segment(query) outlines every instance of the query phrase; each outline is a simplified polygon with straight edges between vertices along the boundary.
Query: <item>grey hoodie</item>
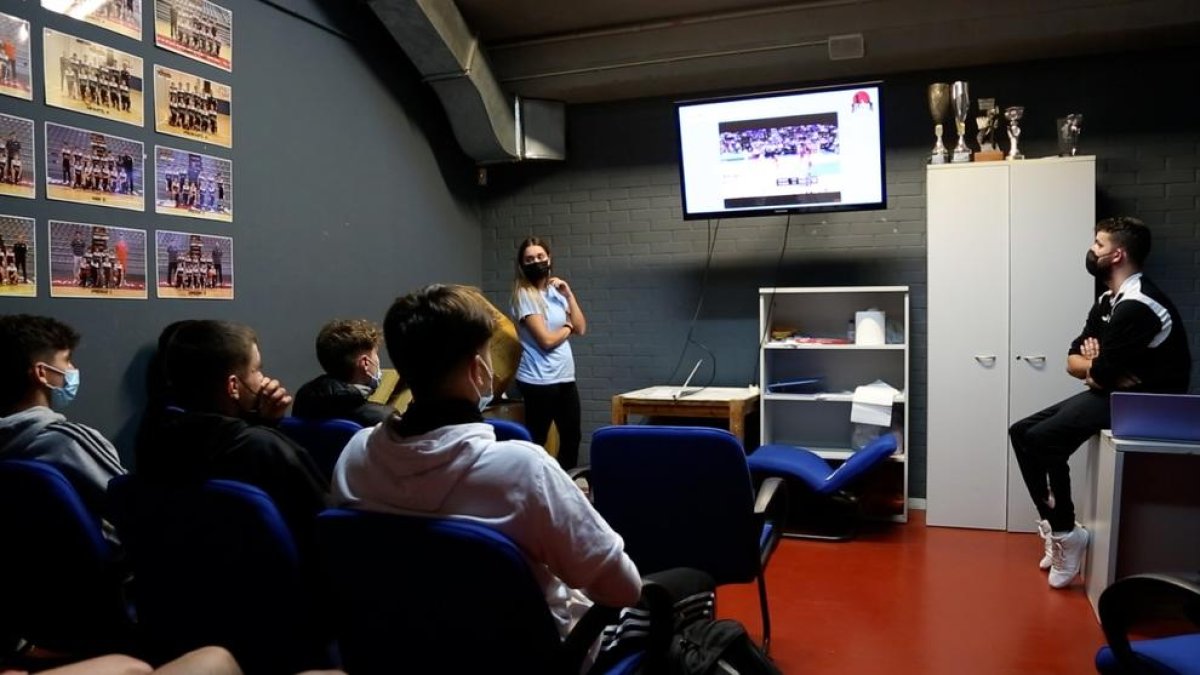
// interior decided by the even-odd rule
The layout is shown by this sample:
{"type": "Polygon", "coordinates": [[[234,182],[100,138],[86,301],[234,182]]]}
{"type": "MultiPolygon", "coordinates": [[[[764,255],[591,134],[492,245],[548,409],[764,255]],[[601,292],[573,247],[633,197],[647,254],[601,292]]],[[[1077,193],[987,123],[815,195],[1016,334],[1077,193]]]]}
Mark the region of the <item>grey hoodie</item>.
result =
{"type": "Polygon", "coordinates": [[[63,473],[79,493],[84,503],[92,513],[102,514],[107,483],[112,478],[126,473],[112,444],[97,431],[81,424],[68,422],[64,416],[45,407],[36,406],[5,417],[0,417],[0,459],[21,459],[42,461],[53,465],[63,473]]]}

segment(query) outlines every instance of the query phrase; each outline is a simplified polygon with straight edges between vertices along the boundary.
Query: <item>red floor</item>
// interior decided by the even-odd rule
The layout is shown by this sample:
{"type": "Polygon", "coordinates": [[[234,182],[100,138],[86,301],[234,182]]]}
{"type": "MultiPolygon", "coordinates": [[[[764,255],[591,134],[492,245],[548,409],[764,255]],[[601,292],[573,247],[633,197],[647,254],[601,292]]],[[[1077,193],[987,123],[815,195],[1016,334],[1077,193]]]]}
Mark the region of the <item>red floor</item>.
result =
{"type": "MultiPolygon", "coordinates": [[[[1068,590],[1051,590],[1037,564],[1042,551],[1036,535],[925,527],[923,511],[911,511],[909,524],[892,525],[842,544],[784,539],[768,566],[767,581],[773,628],[771,654],[783,672],[809,675],[830,673],[906,675],[1076,674],[1095,673],[1091,660],[1104,639],[1078,578],[1068,590]]],[[[718,614],[741,620],[756,639],[762,635],[756,589],[752,584],[723,587],[718,594],[718,614]]]]}

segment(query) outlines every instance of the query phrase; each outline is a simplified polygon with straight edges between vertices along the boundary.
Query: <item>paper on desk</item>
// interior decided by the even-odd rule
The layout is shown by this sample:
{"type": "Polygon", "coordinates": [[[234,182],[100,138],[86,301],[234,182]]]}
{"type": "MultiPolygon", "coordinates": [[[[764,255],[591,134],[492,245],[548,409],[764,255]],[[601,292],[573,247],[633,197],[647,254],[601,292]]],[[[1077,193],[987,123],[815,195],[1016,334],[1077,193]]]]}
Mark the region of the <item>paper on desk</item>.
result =
{"type": "Polygon", "coordinates": [[[895,397],[900,392],[885,382],[878,380],[870,384],[857,387],[852,398],[851,417],[851,422],[885,427],[891,425],[892,407],[895,397]]]}

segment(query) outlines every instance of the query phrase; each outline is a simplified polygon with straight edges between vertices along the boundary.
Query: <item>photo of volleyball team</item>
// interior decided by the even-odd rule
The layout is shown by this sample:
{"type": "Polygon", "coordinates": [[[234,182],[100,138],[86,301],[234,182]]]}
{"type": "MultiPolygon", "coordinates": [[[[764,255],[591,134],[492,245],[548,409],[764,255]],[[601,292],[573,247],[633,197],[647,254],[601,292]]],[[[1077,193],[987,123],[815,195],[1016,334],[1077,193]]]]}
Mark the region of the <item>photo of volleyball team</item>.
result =
{"type": "Polygon", "coordinates": [[[0,94],[32,101],[31,37],[29,21],[0,12],[0,94]]]}
{"type": "Polygon", "coordinates": [[[155,130],[161,133],[211,143],[225,147],[232,147],[232,94],[231,87],[204,78],[155,64],[154,69],[155,130]]]}
{"type": "Polygon", "coordinates": [[[0,214],[0,296],[36,297],[37,291],[37,274],[36,263],[37,259],[35,221],[31,218],[0,214]]]}
{"type": "Polygon", "coordinates": [[[3,144],[3,149],[0,153],[0,195],[32,199],[36,197],[36,171],[35,150],[33,130],[35,125],[32,120],[0,114],[0,140],[3,144]]]}
{"type": "Polygon", "coordinates": [[[47,225],[50,256],[50,297],[81,297],[131,299],[147,299],[146,279],[147,261],[146,232],[143,230],[52,220],[47,225]]]}
{"type": "Polygon", "coordinates": [[[47,104],[53,106],[137,126],[144,126],[143,97],[143,59],[111,47],[47,28],[43,30],[45,95],[47,104]]]}
{"type": "Polygon", "coordinates": [[[232,71],[232,46],[233,12],[223,7],[205,0],[156,0],[154,18],[156,44],[163,48],[227,71],[232,71]]]}
{"type": "Polygon", "coordinates": [[[727,207],[733,207],[775,202],[800,203],[812,201],[835,201],[840,199],[839,171],[840,163],[837,113],[818,113],[778,118],[723,122],[718,125],[720,158],[723,163],[722,195],[727,207]]]}
{"type": "Polygon", "coordinates": [[[142,0],[42,0],[41,5],[47,10],[63,14],[140,41],[142,36],[142,0]]]}
{"type": "Polygon", "coordinates": [[[45,126],[45,156],[47,195],[49,199],[140,211],[144,211],[144,175],[143,144],[133,140],[78,128],[47,122],[45,126]]]}
{"type": "Polygon", "coordinates": [[[155,212],[162,214],[233,222],[232,161],[162,146],[155,146],[155,212]]]}
{"type": "Polygon", "coordinates": [[[174,298],[234,300],[234,270],[232,237],[160,230],[156,232],[156,292],[158,298],[174,298]]]}

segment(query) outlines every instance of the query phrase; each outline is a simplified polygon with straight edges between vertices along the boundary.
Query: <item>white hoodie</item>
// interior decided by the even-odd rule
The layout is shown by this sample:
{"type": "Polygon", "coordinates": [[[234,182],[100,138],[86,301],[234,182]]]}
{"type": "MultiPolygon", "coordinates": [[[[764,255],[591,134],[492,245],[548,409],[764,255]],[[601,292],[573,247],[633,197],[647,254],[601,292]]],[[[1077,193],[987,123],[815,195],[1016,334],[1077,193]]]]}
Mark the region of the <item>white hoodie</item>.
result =
{"type": "Polygon", "coordinates": [[[510,537],[526,554],[564,636],[569,630],[573,617],[571,588],[578,589],[594,602],[617,607],[633,605],[639,598],[641,583],[636,567],[624,552],[623,541],[600,516],[557,462],[537,445],[519,441],[497,442],[493,427],[483,422],[445,426],[417,436],[400,437],[385,423],[356,433],[342,453],[333,474],[333,498],[337,504],[371,511],[466,518],[488,526],[510,537]]]}

